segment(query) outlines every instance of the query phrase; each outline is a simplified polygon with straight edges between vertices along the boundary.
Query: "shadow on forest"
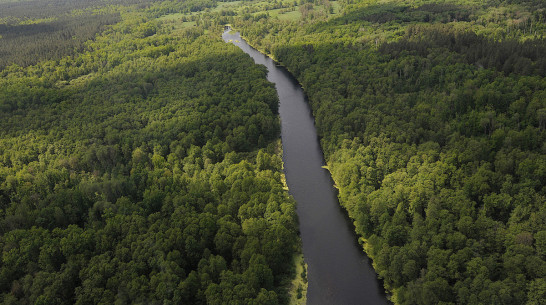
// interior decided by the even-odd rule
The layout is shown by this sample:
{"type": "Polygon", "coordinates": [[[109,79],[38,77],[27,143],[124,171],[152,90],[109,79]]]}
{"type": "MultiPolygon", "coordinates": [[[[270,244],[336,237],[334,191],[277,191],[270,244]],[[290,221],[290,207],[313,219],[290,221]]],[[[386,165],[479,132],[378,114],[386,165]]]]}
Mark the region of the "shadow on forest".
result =
{"type": "Polygon", "coordinates": [[[76,9],[85,9],[95,5],[101,2],[100,0],[74,0],[70,1],[64,0],[55,0],[45,1],[36,0],[32,1],[26,1],[16,2],[0,3],[0,17],[11,18],[19,18],[23,19],[28,18],[34,19],[35,18],[47,18],[53,16],[58,16],[76,9]]]}
{"type": "MultiPolygon", "coordinates": [[[[545,40],[528,41],[523,43],[509,40],[501,42],[492,41],[469,31],[459,31],[445,24],[425,24],[413,26],[406,36],[396,42],[380,45],[378,51],[367,49],[366,44],[350,43],[321,42],[277,47],[273,49],[273,56],[286,66],[307,89],[317,123],[317,131],[322,138],[334,130],[342,135],[337,139],[350,139],[363,136],[361,132],[369,125],[389,124],[381,120],[392,121],[393,131],[404,125],[400,118],[412,123],[402,138],[399,131],[392,132],[392,138],[419,143],[431,140],[445,146],[449,134],[437,131],[430,117],[414,120],[409,109],[420,103],[424,92],[436,91],[441,92],[446,85],[457,87],[451,98],[438,98],[438,101],[449,101],[449,105],[442,102],[438,104],[442,111],[435,110],[438,122],[452,119],[460,114],[466,114],[469,109],[480,109],[486,105],[499,112],[506,112],[512,101],[513,88],[498,86],[501,82],[492,82],[491,78],[512,82],[508,78],[504,79],[499,73],[477,72],[483,68],[500,71],[507,75],[546,75],[546,62],[542,55],[546,53],[545,40]],[[483,79],[489,85],[478,88],[463,85],[468,79],[483,79]],[[365,109],[375,110],[374,115],[367,115],[365,109]],[[328,67],[327,71],[321,68],[309,69],[317,66],[328,67]],[[450,71],[447,77],[444,71],[450,71]]],[[[471,119],[457,127],[461,134],[471,136],[491,133],[492,123],[482,120],[475,124],[471,119]]],[[[342,143],[329,139],[330,143],[323,141],[323,149],[328,156],[342,143]]],[[[377,134],[387,132],[381,129],[377,134]]]]}
{"type": "MultiPolygon", "coordinates": [[[[0,18],[15,19],[34,19],[49,18],[57,16],[69,15],[75,10],[85,10],[95,8],[104,5],[106,1],[100,0],[32,0],[27,1],[0,3],[0,18]]],[[[160,0],[119,0],[115,3],[119,5],[144,4],[160,0]]]]}
{"type": "MultiPolygon", "coordinates": [[[[112,72],[89,80],[76,92],[69,95],[62,100],[55,100],[11,113],[0,111],[0,136],[47,134],[39,137],[56,146],[63,145],[71,159],[62,160],[60,166],[75,172],[85,171],[99,176],[111,169],[117,173],[126,171],[127,166],[134,157],[131,153],[135,147],[162,147],[164,151],[171,149],[173,154],[182,160],[198,147],[208,145],[207,158],[215,162],[221,161],[223,150],[246,152],[262,147],[279,136],[280,130],[279,123],[276,119],[278,102],[274,94],[274,86],[265,80],[265,69],[254,67],[254,63],[246,55],[235,50],[214,51],[202,58],[178,61],[158,68],[145,64],[129,73],[123,73],[124,67],[114,67],[112,72]]],[[[0,221],[0,233],[6,229],[29,228],[34,225],[49,228],[66,226],[70,224],[82,225],[91,202],[85,202],[82,207],[75,210],[72,216],[57,221],[49,209],[35,218],[31,217],[6,216],[5,222],[0,221]]],[[[136,186],[125,181],[112,179],[109,183],[96,183],[81,191],[85,198],[92,197],[96,189],[104,190],[105,201],[112,202],[123,195],[130,198],[136,186]]],[[[40,201],[39,207],[49,206],[52,201],[63,203],[84,200],[62,193],[40,201]],[[68,196],[65,200],[58,196],[68,196]]],[[[37,161],[39,153],[32,148],[22,158],[27,162],[37,161]]],[[[0,203],[7,204],[7,196],[0,191],[0,203]]],[[[27,202],[28,215],[34,213],[33,205],[27,202]]],[[[34,100],[46,99],[43,95],[34,100]]]]}
{"type": "Polygon", "coordinates": [[[411,54],[423,57],[427,57],[432,53],[444,52],[447,50],[461,55],[465,63],[477,66],[481,68],[489,68],[504,72],[506,75],[513,73],[524,75],[546,75],[546,58],[542,55],[546,53],[546,39],[529,40],[522,42],[512,39],[508,39],[501,41],[496,41],[468,30],[459,30],[447,25],[440,24],[409,26],[404,37],[395,42],[386,43],[380,46],[379,51],[386,55],[390,55],[394,58],[400,57],[404,55],[411,54]]]}
{"type": "Polygon", "coordinates": [[[121,18],[119,14],[97,14],[99,15],[77,16],[66,16],[50,22],[44,22],[36,24],[22,24],[16,25],[0,24],[0,36],[2,36],[0,46],[0,70],[12,64],[23,66],[35,64],[42,60],[57,59],[63,56],[72,54],[76,50],[81,50],[84,42],[93,39],[97,33],[101,32],[105,26],[114,24],[120,21],[121,18]]]}
{"type": "MultiPolygon", "coordinates": [[[[523,42],[511,38],[496,40],[479,35],[468,29],[454,27],[447,23],[459,21],[471,21],[472,16],[478,7],[466,6],[445,3],[443,4],[426,4],[413,9],[410,5],[394,4],[387,4],[362,7],[349,12],[345,15],[333,19],[328,22],[339,25],[365,21],[377,24],[398,24],[407,26],[405,35],[397,41],[384,43],[379,48],[380,53],[396,58],[409,54],[426,57],[433,53],[449,51],[461,55],[464,63],[497,70],[507,74],[514,73],[522,75],[546,75],[546,58],[541,55],[546,54],[546,39],[534,39],[523,42]]],[[[490,1],[479,8],[496,5],[494,1],[490,1]]]]}
{"type": "Polygon", "coordinates": [[[472,11],[472,7],[461,6],[447,3],[441,4],[426,4],[416,8],[405,5],[389,3],[390,4],[374,5],[359,8],[349,12],[345,15],[335,18],[330,21],[335,24],[347,24],[360,21],[365,21],[382,24],[395,21],[400,23],[415,22],[434,22],[447,23],[455,20],[460,21],[469,21],[472,11]]]}
{"type": "Polygon", "coordinates": [[[53,32],[58,31],[66,27],[66,22],[58,22],[54,23],[44,23],[34,24],[12,25],[0,24],[0,35],[2,35],[3,39],[8,39],[12,37],[28,36],[35,35],[41,35],[48,34],[53,32]]]}

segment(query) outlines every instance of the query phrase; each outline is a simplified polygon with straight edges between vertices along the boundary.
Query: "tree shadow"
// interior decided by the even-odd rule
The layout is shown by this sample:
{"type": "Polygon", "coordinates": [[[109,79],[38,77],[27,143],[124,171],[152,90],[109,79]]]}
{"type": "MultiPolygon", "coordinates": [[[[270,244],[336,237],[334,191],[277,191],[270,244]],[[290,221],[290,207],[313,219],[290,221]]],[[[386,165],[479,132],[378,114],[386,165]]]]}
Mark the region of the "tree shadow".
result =
{"type": "Polygon", "coordinates": [[[415,55],[427,58],[430,54],[447,51],[459,54],[465,63],[477,66],[481,68],[487,68],[501,71],[507,75],[513,73],[521,75],[546,75],[546,39],[527,40],[523,42],[513,39],[507,39],[499,41],[477,34],[469,30],[455,29],[449,25],[428,25],[410,26],[403,38],[397,41],[385,43],[379,47],[379,52],[392,58],[398,58],[405,55],[415,55]]]}
{"type": "Polygon", "coordinates": [[[416,8],[400,3],[390,3],[386,4],[366,6],[353,10],[342,16],[335,18],[330,21],[335,24],[347,24],[362,21],[373,23],[382,24],[396,21],[400,23],[421,22],[436,22],[445,23],[455,21],[469,21],[474,8],[469,6],[464,6],[447,3],[437,3],[425,4],[416,8]]]}

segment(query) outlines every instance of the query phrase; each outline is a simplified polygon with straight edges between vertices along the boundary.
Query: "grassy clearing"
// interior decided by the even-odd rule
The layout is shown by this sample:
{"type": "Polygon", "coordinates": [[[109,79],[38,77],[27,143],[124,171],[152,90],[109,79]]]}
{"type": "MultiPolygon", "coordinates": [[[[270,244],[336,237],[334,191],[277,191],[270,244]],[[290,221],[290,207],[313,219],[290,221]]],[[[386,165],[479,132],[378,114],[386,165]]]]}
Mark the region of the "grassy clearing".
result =
{"type": "Polygon", "coordinates": [[[241,1],[235,1],[231,2],[222,2],[216,7],[212,9],[211,8],[211,12],[219,12],[224,9],[232,9],[237,7],[243,2],[241,1]]]}
{"type": "Polygon", "coordinates": [[[299,10],[295,10],[295,11],[288,12],[286,13],[280,14],[276,17],[280,20],[295,21],[300,20],[302,15],[301,12],[299,10]]]}
{"type": "Polygon", "coordinates": [[[296,277],[292,280],[291,286],[289,290],[290,300],[289,304],[294,305],[305,305],[307,301],[306,297],[308,284],[307,281],[307,266],[304,261],[303,254],[299,254],[294,256],[294,262],[296,269],[296,277]]]}
{"type": "Polygon", "coordinates": [[[194,26],[196,26],[196,22],[194,21],[189,21],[187,22],[183,22],[179,25],[177,29],[182,29],[194,26]]]}
{"type": "Polygon", "coordinates": [[[332,4],[333,10],[333,14],[336,15],[334,14],[339,14],[342,8],[341,4],[337,1],[330,1],[331,6],[332,4]]]}
{"type": "Polygon", "coordinates": [[[169,27],[173,34],[176,34],[188,28],[196,26],[196,22],[194,21],[189,21],[185,22],[179,21],[181,22],[172,22],[168,24],[169,27]]]}
{"type": "Polygon", "coordinates": [[[264,13],[268,13],[270,17],[276,17],[281,14],[281,10],[283,9],[273,9],[271,10],[267,10],[261,11],[254,13],[255,15],[258,14],[264,13]]]}
{"type": "Polygon", "coordinates": [[[166,26],[174,33],[180,32],[180,31],[190,27],[196,26],[196,22],[194,21],[182,21],[184,20],[188,20],[184,18],[186,18],[192,15],[190,14],[174,13],[176,14],[171,14],[162,16],[156,19],[160,21],[166,26]]]}

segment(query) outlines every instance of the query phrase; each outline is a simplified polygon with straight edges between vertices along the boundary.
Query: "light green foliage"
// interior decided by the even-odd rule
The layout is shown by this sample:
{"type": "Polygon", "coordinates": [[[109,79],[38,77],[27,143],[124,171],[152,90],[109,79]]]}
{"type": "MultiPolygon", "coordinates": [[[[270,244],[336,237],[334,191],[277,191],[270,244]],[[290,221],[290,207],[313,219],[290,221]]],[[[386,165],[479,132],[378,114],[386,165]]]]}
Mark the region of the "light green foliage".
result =
{"type": "Polygon", "coordinates": [[[287,288],[293,273],[292,258],[298,249],[297,223],[294,203],[282,185],[281,160],[277,150],[279,133],[278,102],[274,87],[265,80],[265,70],[235,47],[220,40],[220,27],[209,35],[205,34],[207,23],[200,20],[198,26],[173,32],[169,24],[156,18],[156,12],[169,6],[162,3],[140,12],[135,7],[125,8],[120,21],[86,44],[85,51],[26,67],[10,66],[0,72],[0,302],[8,304],[227,304],[276,304],[288,302],[287,288]]]}
{"type": "Polygon", "coordinates": [[[304,86],[308,95],[329,168],[340,191],[339,196],[365,243],[364,247],[374,260],[374,267],[397,304],[537,304],[543,295],[543,279],[546,275],[546,261],[544,255],[544,231],[546,227],[546,125],[543,110],[546,106],[546,80],[545,7],[543,1],[391,1],[338,1],[345,8],[339,15],[319,18],[303,18],[299,23],[289,24],[266,18],[251,22],[240,19],[233,23],[253,45],[269,53],[288,68],[304,86]]]}
{"type": "Polygon", "coordinates": [[[285,64],[306,88],[329,168],[340,190],[340,201],[352,218],[377,271],[397,304],[543,304],[546,272],[546,61],[544,1],[534,0],[474,0],[420,1],[380,0],[218,2],[205,0],[155,2],[129,0],[112,7],[94,8],[95,1],[75,1],[59,10],[59,3],[29,12],[0,0],[0,34],[7,56],[2,56],[0,76],[0,220],[1,240],[0,287],[4,304],[102,303],[275,304],[289,301],[285,290],[297,241],[294,204],[283,189],[280,157],[274,153],[279,130],[275,89],[264,80],[265,72],[232,46],[218,42],[222,24],[233,24],[251,43],[285,64]],[[39,22],[53,31],[41,43],[17,44],[17,34],[39,22]],[[61,19],[77,36],[61,25],[61,19]]]}
{"type": "Polygon", "coordinates": [[[296,265],[296,276],[293,280],[291,284],[289,292],[290,296],[290,304],[294,305],[299,304],[303,305],[307,303],[307,299],[306,295],[308,286],[307,277],[307,265],[305,264],[303,256],[301,254],[294,257],[294,262],[296,265]]]}
{"type": "Polygon", "coordinates": [[[299,11],[295,11],[297,10],[293,11],[287,12],[277,15],[278,20],[282,20],[295,21],[300,19],[302,15],[303,14],[299,11]]]}

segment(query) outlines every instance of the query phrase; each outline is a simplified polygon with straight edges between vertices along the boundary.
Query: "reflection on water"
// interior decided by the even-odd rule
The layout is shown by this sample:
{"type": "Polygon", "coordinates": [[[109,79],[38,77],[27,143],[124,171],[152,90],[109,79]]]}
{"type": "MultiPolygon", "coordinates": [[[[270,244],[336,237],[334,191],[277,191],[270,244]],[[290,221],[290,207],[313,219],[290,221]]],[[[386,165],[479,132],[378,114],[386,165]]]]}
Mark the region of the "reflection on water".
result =
{"type": "Polygon", "coordinates": [[[276,85],[280,102],[281,132],[284,168],[289,189],[296,201],[305,260],[308,265],[308,304],[337,304],[341,305],[364,304],[389,304],[369,260],[356,241],[357,237],[344,211],[340,207],[329,172],[322,168],[324,160],[315,129],[313,117],[303,91],[299,84],[285,68],[277,66],[274,61],[251,47],[237,33],[226,31],[222,36],[226,42],[235,44],[254,59],[256,63],[266,66],[268,70],[267,79],[276,85]]]}

